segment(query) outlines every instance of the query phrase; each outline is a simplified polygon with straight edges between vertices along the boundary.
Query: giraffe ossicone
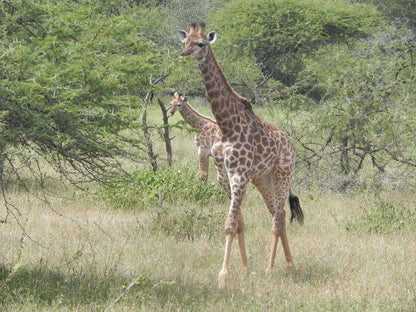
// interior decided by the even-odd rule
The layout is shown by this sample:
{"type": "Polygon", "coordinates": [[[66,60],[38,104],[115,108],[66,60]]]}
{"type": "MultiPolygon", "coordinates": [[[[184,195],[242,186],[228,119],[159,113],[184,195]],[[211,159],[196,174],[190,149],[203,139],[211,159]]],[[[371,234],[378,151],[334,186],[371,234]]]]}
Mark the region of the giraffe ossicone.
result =
{"type": "Polygon", "coordinates": [[[205,24],[201,23],[198,28],[195,23],[190,26],[190,32],[179,31],[178,35],[184,46],[181,56],[192,55],[198,62],[200,72],[208,101],[222,134],[221,140],[215,143],[211,150],[217,170],[217,180],[226,192],[230,200],[229,212],[225,222],[226,241],[222,268],[218,276],[218,286],[223,289],[228,274],[231,249],[234,238],[237,237],[243,269],[246,273],[248,267],[244,235],[244,222],[241,210],[241,205],[246,191],[247,185],[250,181],[255,185],[261,194],[268,209],[272,216],[272,244],[267,265],[266,271],[272,270],[276,254],[278,241],[281,241],[287,265],[292,266],[293,262],[287,238],[284,205],[288,198],[293,218],[303,224],[303,213],[297,197],[291,193],[291,182],[295,167],[295,151],[288,135],[276,126],[261,120],[254,112],[248,100],[236,93],[227,80],[217,62],[210,46],[217,38],[217,34],[212,31],[204,35],[205,24]]]}

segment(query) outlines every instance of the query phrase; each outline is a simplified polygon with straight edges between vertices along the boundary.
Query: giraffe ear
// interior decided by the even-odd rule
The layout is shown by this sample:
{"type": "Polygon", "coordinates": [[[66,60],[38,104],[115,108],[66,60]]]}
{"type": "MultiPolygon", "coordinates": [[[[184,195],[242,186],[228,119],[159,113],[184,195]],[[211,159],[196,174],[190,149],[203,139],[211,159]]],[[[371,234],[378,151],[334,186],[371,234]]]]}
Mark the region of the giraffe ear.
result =
{"type": "Polygon", "coordinates": [[[182,101],[184,102],[188,102],[188,97],[186,96],[182,96],[182,101]]]}
{"type": "Polygon", "coordinates": [[[186,31],[180,30],[177,34],[181,42],[184,43],[185,38],[189,35],[188,34],[186,31]]]}
{"type": "Polygon", "coordinates": [[[217,37],[217,33],[214,31],[212,31],[208,33],[207,38],[208,42],[211,44],[212,44],[216,41],[217,37]]]}

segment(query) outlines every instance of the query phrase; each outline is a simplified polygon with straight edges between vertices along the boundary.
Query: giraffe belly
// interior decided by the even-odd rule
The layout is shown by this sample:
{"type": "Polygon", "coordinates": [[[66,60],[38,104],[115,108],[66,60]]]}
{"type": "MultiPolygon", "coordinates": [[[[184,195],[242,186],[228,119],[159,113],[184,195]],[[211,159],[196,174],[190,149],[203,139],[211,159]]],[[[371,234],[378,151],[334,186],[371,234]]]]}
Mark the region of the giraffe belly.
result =
{"type": "Polygon", "coordinates": [[[266,175],[272,171],[275,168],[276,164],[276,159],[274,155],[269,155],[262,158],[257,158],[254,160],[252,168],[250,173],[250,177],[253,179],[266,175]]]}

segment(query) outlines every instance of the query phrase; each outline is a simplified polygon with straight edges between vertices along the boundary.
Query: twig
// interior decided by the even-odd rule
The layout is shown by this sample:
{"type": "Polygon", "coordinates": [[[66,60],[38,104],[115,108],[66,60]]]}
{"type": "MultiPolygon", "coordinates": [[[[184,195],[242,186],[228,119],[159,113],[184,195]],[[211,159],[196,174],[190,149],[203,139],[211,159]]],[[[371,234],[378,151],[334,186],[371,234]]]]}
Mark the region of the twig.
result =
{"type": "Polygon", "coordinates": [[[134,281],[129,284],[129,285],[119,296],[119,297],[115,299],[111,305],[104,310],[104,312],[110,311],[114,305],[120,301],[126,294],[128,294],[131,289],[132,288],[137,285],[136,281],[134,281]]]}

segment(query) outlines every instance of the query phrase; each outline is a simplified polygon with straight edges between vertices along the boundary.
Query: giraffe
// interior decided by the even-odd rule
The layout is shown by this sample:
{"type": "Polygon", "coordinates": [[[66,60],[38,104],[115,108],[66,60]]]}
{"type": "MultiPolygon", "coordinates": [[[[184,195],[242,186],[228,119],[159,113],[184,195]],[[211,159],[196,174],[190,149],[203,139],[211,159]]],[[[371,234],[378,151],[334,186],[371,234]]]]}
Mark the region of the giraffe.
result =
{"type": "Polygon", "coordinates": [[[182,30],[178,32],[179,39],[185,45],[181,57],[192,55],[197,61],[208,101],[222,134],[221,141],[215,144],[212,149],[212,153],[217,170],[217,179],[226,192],[230,200],[229,210],[225,222],[225,249],[222,267],[218,277],[218,288],[224,288],[228,273],[232,242],[237,236],[243,272],[247,272],[248,268],[244,236],[244,222],[241,207],[248,183],[252,182],[260,192],[268,209],[272,216],[272,242],[266,270],[267,273],[272,271],[279,239],[281,240],[287,266],[292,266],[293,262],[286,233],[286,226],[284,205],[288,197],[292,215],[291,220],[296,219],[301,225],[303,221],[303,213],[297,196],[293,195],[291,188],[291,180],[294,173],[295,163],[295,151],[288,135],[276,126],[261,120],[254,112],[248,100],[236,93],[225,77],[215,58],[211,46],[217,39],[217,34],[214,30],[204,35],[205,23],[201,23],[198,28],[195,24],[191,24],[189,33],[182,30]]]}
{"type": "Polygon", "coordinates": [[[198,174],[201,181],[206,182],[208,178],[209,160],[209,156],[211,156],[211,149],[215,142],[219,141],[221,137],[221,131],[215,121],[208,117],[202,115],[195,110],[188,102],[188,98],[176,93],[175,93],[170,104],[170,116],[173,116],[176,111],[179,111],[186,122],[199,132],[195,135],[195,141],[198,151],[198,174]]]}

